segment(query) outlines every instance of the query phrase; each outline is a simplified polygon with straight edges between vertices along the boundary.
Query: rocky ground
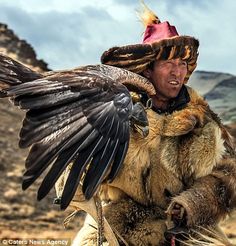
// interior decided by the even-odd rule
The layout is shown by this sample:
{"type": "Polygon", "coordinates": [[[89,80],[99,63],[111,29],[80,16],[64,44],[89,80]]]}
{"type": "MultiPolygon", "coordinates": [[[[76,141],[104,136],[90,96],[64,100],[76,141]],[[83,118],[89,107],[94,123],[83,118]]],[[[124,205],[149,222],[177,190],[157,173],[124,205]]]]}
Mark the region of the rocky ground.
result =
{"type": "MultiPolygon", "coordinates": [[[[28,191],[21,191],[21,179],[24,168],[24,161],[27,154],[27,150],[20,150],[17,145],[17,138],[23,117],[23,113],[19,110],[11,106],[10,102],[7,100],[0,100],[0,239],[6,239],[7,241],[2,241],[2,244],[6,243],[13,244],[18,244],[23,241],[9,241],[10,240],[36,239],[40,240],[53,239],[52,243],[63,239],[71,241],[82,224],[83,223],[84,213],[80,213],[72,221],[67,228],[64,228],[63,223],[64,218],[73,211],[60,211],[57,205],[53,205],[52,202],[55,195],[53,190],[47,198],[40,202],[36,202],[36,191],[39,182],[32,186],[28,191]]],[[[224,223],[223,226],[226,233],[235,243],[236,241],[236,214],[235,214],[224,223]]],[[[232,125],[231,128],[232,133],[236,135],[236,125],[232,125]]],[[[31,245],[39,245],[41,241],[36,244],[35,241],[31,245]]],[[[30,243],[28,240],[28,246],[30,243]]]]}

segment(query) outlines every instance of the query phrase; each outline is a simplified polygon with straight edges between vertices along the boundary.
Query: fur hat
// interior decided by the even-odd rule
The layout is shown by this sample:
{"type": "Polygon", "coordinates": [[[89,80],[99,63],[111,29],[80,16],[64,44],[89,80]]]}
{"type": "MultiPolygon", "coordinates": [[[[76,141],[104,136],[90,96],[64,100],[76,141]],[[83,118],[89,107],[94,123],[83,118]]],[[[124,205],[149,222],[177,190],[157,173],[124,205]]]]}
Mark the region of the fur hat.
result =
{"type": "Polygon", "coordinates": [[[105,64],[114,66],[118,67],[140,74],[145,70],[150,63],[156,60],[165,60],[170,59],[181,58],[187,62],[188,71],[185,80],[186,84],[190,76],[196,67],[198,54],[199,41],[191,36],[180,36],[177,31],[175,27],[171,25],[167,21],[161,23],[160,19],[143,3],[143,10],[140,16],[142,21],[146,27],[142,44],[137,44],[111,48],[107,51],[104,52],[101,58],[101,62],[105,64]]]}

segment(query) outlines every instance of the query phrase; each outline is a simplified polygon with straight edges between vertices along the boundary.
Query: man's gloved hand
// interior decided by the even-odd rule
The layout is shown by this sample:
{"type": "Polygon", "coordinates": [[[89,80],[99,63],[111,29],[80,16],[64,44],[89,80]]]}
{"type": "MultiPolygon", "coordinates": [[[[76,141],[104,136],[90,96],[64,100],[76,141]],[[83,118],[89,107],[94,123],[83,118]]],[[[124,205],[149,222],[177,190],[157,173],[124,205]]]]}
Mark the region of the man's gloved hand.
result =
{"type": "Polygon", "coordinates": [[[171,203],[166,212],[168,217],[171,221],[173,221],[175,226],[186,226],[187,218],[187,214],[184,208],[179,204],[174,202],[172,203],[171,203]]]}
{"type": "Polygon", "coordinates": [[[167,229],[168,229],[165,233],[165,237],[167,241],[170,241],[174,239],[172,238],[186,238],[186,237],[188,234],[188,229],[186,228],[187,222],[187,214],[184,208],[184,207],[177,203],[173,202],[172,202],[168,208],[166,212],[167,214],[167,229]]]}
{"type": "Polygon", "coordinates": [[[167,216],[167,220],[169,220],[169,222],[173,222],[175,226],[186,226],[187,220],[187,215],[186,211],[183,206],[175,202],[172,202],[169,206],[166,212],[167,216]]]}

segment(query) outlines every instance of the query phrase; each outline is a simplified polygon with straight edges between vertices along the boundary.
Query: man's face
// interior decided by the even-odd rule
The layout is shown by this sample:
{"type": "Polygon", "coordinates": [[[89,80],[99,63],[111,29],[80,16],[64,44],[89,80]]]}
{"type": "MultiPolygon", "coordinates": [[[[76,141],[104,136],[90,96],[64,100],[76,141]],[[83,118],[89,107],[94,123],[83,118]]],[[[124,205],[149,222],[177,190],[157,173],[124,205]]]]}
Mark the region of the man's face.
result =
{"type": "Polygon", "coordinates": [[[157,97],[164,99],[168,99],[175,98],[178,94],[184,82],[184,79],[187,73],[187,63],[178,57],[177,59],[165,60],[155,61],[153,68],[154,69],[148,69],[145,74],[148,79],[152,82],[155,88],[157,93],[157,97]]]}

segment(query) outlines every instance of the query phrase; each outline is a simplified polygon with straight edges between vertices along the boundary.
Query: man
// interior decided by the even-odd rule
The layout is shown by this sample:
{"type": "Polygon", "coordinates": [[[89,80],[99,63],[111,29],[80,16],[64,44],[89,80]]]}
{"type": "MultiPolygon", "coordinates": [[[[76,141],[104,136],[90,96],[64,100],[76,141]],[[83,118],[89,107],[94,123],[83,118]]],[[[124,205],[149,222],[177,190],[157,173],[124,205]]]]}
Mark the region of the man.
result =
{"type": "MultiPolygon", "coordinates": [[[[167,22],[162,23],[149,9],[145,8],[145,12],[142,17],[146,25],[143,44],[132,45],[112,48],[104,53],[102,57],[102,63],[123,68],[142,75],[151,81],[156,91],[155,95],[148,95],[134,85],[130,86],[130,90],[134,90],[137,97],[147,108],[150,132],[145,139],[136,132],[132,133],[130,139],[130,147],[123,166],[117,178],[111,184],[104,184],[101,197],[106,203],[103,208],[105,216],[119,240],[120,244],[133,245],[170,245],[175,245],[175,240],[189,240],[190,245],[202,245],[201,240],[210,243],[212,238],[218,237],[224,245],[230,245],[223,232],[218,228],[218,223],[236,207],[236,168],[234,150],[230,141],[230,137],[218,118],[210,109],[206,101],[193,90],[185,85],[196,66],[197,57],[198,41],[190,36],[179,36],[175,28],[167,22]],[[190,240],[190,235],[201,241],[190,240]],[[201,237],[204,233],[208,236],[201,237]]],[[[80,245],[94,245],[96,241],[96,225],[88,216],[85,224],[77,236],[75,242],[80,245]]]]}

